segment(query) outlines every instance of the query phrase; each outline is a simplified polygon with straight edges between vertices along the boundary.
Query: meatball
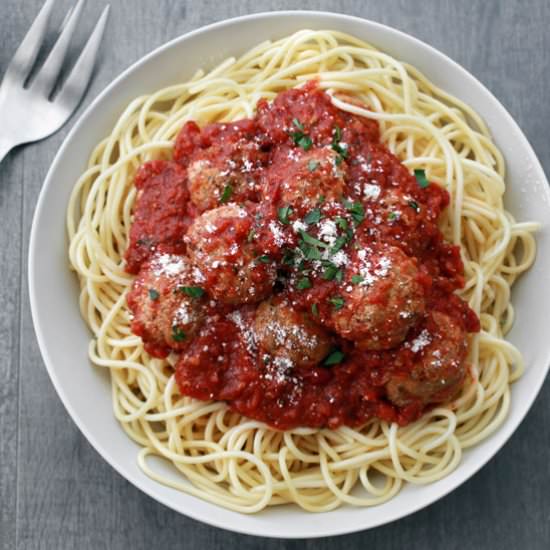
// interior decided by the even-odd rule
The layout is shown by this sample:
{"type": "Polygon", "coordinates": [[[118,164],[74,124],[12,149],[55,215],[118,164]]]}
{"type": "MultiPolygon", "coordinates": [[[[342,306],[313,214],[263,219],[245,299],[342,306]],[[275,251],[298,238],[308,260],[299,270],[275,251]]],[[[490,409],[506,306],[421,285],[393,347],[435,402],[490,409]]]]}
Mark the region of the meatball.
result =
{"type": "Polygon", "coordinates": [[[256,124],[254,120],[245,119],[231,123],[215,123],[200,129],[196,124],[189,122],[185,124],[177,138],[174,155],[176,161],[187,167],[188,187],[191,201],[200,212],[214,208],[231,199],[240,202],[250,200],[257,200],[259,173],[266,161],[266,155],[255,138],[256,124]]]}
{"type": "Polygon", "coordinates": [[[237,170],[224,169],[219,164],[208,159],[198,159],[189,164],[187,173],[190,198],[194,205],[201,211],[209,210],[218,206],[224,201],[226,196],[230,197],[234,200],[245,200],[250,193],[246,192],[253,190],[255,186],[254,180],[247,180],[246,174],[242,173],[237,170]]]}
{"type": "Polygon", "coordinates": [[[331,339],[327,332],[313,321],[308,314],[294,309],[286,299],[273,298],[263,302],[258,306],[254,322],[254,330],[260,348],[270,355],[290,360],[294,366],[312,366],[318,363],[329,353],[331,346],[331,339]]]}
{"type": "Polygon", "coordinates": [[[333,202],[339,201],[343,197],[345,184],[342,171],[336,162],[338,154],[329,148],[318,148],[303,152],[298,149],[289,154],[277,155],[266,175],[266,181],[262,189],[265,200],[269,200],[275,195],[277,204],[286,206],[290,205],[297,214],[302,215],[308,212],[322,201],[333,202]]]}
{"type": "Polygon", "coordinates": [[[424,230],[423,238],[418,237],[420,229],[425,225],[425,206],[417,201],[411,196],[397,189],[386,188],[372,206],[375,218],[385,222],[372,225],[368,230],[369,235],[404,248],[406,252],[417,256],[430,242],[424,230]]]}
{"type": "Polygon", "coordinates": [[[465,361],[467,354],[467,331],[454,317],[441,312],[435,311],[430,314],[425,327],[415,338],[405,344],[405,348],[414,353],[414,358],[410,372],[398,372],[394,374],[386,385],[387,396],[393,403],[399,406],[405,406],[418,401],[425,405],[431,403],[438,403],[447,401],[461,389],[465,375],[465,361]]]}
{"type": "Polygon", "coordinates": [[[143,265],[127,297],[127,302],[133,317],[131,325],[132,331],[143,339],[147,351],[152,355],[158,357],[166,357],[170,350],[183,350],[201,325],[204,318],[204,302],[202,298],[203,290],[197,284],[188,261],[184,256],[169,254],[158,254],[143,265]]]}
{"type": "Polygon", "coordinates": [[[369,350],[378,350],[394,348],[404,340],[410,328],[415,325],[425,309],[424,288],[419,280],[419,273],[417,261],[407,256],[399,248],[388,246],[380,246],[376,248],[367,248],[356,250],[351,257],[344,283],[343,299],[337,304],[342,306],[333,310],[329,319],[334,330],[342,337],[356,342],[359,348],[369,350]]]}
{"type": "Polygon", "coordinates": [[[205,281],[204,286],[212,297],[222,303],[234,305],[258,302],[270,294],[276,275],[276,269],[272,259],[268,256],[257,254],[254,243],[248,242],[253,223],[253,217],[244,209],[234,204],[229,204],[204,213],[194,220],[185,238],[191,263],[199,270],[205,281]]]}

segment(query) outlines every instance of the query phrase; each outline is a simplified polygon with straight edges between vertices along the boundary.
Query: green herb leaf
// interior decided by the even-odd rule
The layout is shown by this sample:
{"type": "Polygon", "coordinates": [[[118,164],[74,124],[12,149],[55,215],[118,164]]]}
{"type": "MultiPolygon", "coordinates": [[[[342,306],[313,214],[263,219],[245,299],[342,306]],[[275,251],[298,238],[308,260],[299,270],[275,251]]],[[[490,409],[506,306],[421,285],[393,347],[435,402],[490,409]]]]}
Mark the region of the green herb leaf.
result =
{"type": "Polygon", "coordinates": [[[309,225],[318,223],[320,220],[322,216],[321,211],[319,208],[315,208],[307,214],[305,218],[304,217],[304,222],[309,225]]]}
{"type": "Polygon", "coordinates": [[[339,282],[342,282],[344,273],[342,269],[338,269],[335,276],[335,280],[339,282]]]}
{"type": "Polygon", "coordinates": [[[181,342],[182,341],[186,338],[186,334],[185,333],[181,328],[176,325],[172,325],[172,339],[177,342],[181,342]]]}
{"type": "Polygon", "coordinates": [[[271,258],[267,255],[262,255],[257,258],[257,261],[262,263],[266,263],[266,264],[270,262],[271,260],[271,258]]]}
{"type": "Polygon", "coordinates": [[[155,289],[152,288],[148,290],[149,298],[152,300],[158,300],[158,299],[160,296],[159,292],[155,289]]]}
{"type": "Polygon", "coordinates": [[[193,298],[198,298],[202,297],[205,291],[200,287],[192,286],[180,286],[179,288],[180,292],[181,292],[193,298]]]}
{"type": "Polygon", "coordinates": [[[321,241],[310,235],[306,232],[304,230],[300,230],[300,235],[304,242],[311,245],[320,247],[324,248],[328,248],[329,246],[328,244],[321,241]]]}
{"type": "Polygon", "coordinates": [[[295,254],[293,250],[286,247],[283,251],[282,263],[285,265],[292,265],[294,261],[295,254]]]}
{"type": "Polygon", "coordinates": [[[408,205],[412,208],[417,212],[419,212],[420,209],[418,204],[416,201],[410,200],[409,202],[408,200],[408,205]]]}
{"type": "Polygon", "coordinates": [[[305,151],[307,151],[312,147],[313,143],[310,137],[304,134],[296,133],[293,135],[294,143],[300,147],[305,151]]]}
{"type": "Polygon", "coordinates": [[[315,302],[311,307],[311,311],[313,315],[313,316],[317,317],[319,316],[318,307],[318,306],[315,302]]]}
{"type": "Polygon", "coordinates": [[[292,122],[297,128],[303,132],[304,131],[304,127],[301,123],[297,118],[294,118],[292,122]]]}
{"type": "Polygon", "coordinates": [[[289,206],[285,206],[278,209],[278,218],[280,222],[286,225],[290,224],[289,217],[292,213],[292,207],[288,205],[289,206]]]}
{"type": "Polygon", "coordinates": [[[331,254],[335,254],[348,242],[348,238],[347,235],[341,235],[336,238],[336,239],[333,246],[330,251],[331,254]]]}
{"type": "Polygon", "coordinates": [[[344,200],[344,205],[351,215],[355,225],[359,225],[364,219],[365,215],[365,210],[363,205],[359,202],[352,202],[348,200],[344,200]]]}
{"type": "Polygon", "coordinates": [[[309,278],[307,277],[302,277],[302,278],[298,280],[296,284],[296,288],[300,290],[304,290],[310,288],[311,288],[312,284],[309,278]]]}
{"type": "Polygon", "coordinates": [[[334,280],[337,276],[338,272],[341,271],[337,266],[329,262],[326,266],[322,276],[324,280],[334,280]]]}
{"type": "Polygon", "coordinates": [[[335,310],[337,310],[341,309],[345,305],[345,301],[343,297],[339,296],[334,296],[329,299],[329,301],[333,306],[335,310]]]}
{"type": "Polygon", "coordinates": [[[364,280],[363,276],[356,274],[351,277],[351,280],[353,284],[360,284],[364,280]]]}
{"type": "Polygon", "coordinates": [[[321,258],[321,253],[317,247],[308,245],[304,243],[305,245],[303,249],[302,247],[302,252],[303,252],[306,259],[309,260],[320,260],[321,258]]]}
{"type": "Polygon", "coordinates": [[[305,260],[301,260],[299,263],[298,262],[297,269],[303,273],[305,275],[309,275],[309,274],[311,270],[310,269],[306,269],[307,265],[305,260]]]}
{"type": "Polygon", "coordinates": [[[233,194],[233,187],[229,184],[228,184],[224,187],[220,200],[221,203],[225,203],[229,201],[229,200],[233,194]]]}
{"type": "Polygon", "coordinates": [[[319,166],[320,164],[320,162],[312,159],[308,161],[308,170],[311,172],[315,171],[319,166]]]}
{"type": "Polygon", "coordinates": [[[339,216],[335,218],[335,222],[338,227],[343,230],[347,230],[348,226],[348,223],[346,219],[340,216],[339,216]]]}
{"type": "Polygon", "coordinates": [[[340,142],[342,135],[341,130],[339,126],[335,126],[332,143],[332,148],[339,156],[335,160],[336,165],[339,165],[342,161],[344,159],[348,157],[349,153],[348,149],[340,144],[340,142]]]}
{"type": "Polygon", "coordinates": [[[388,220],[391,221],[393,221],[397,219],[398,217],[397,213],[395,212],[390,212],[388,216],[388,220]]]}
{"type": "Polygon", "coordinates": [[[424,169],[414,169],[414,174],[418,184],[421,188],[425,188],[429,186],[429,182],[427,179],[424,169]]]}
{"type": "Polygon", "coordinates": [[[324,365],[327,366],[335,365],[340,363],[345,359],[345,355],[342,351],[338,349],[334,349],[325,359],[323,362],[324,365]]]}
{"type": "Polygon", "coordinates": [[[325,196],[324,195],[320,195],[318,198],[318,202],[321,206],[323,204],[325,200],[325,196]]]}

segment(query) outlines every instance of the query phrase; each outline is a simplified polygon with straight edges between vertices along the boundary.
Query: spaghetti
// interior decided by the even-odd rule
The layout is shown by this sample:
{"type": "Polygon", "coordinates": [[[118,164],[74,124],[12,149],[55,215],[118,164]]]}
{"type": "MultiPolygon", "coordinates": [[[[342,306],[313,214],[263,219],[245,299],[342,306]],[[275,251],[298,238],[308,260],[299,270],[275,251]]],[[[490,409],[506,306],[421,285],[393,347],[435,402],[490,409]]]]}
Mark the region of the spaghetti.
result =
{"type": "Polygon", "coordinates": [[[509,292],[514,281],[535,260],[534,223],[517,223],[503,207],[505,168],[503,159],[479,116],[469,107],[434,86],[415,69],[353,37],[334,31],[301,31],[275,42],[264,42],[237,59],[230,58],[208,73],[199,70],[190,81],[135,99],[120,117],[111,134],[97,146],[71,197],[67,217],[71,263],[81,283],[80,308],[94,335],[88,352],[93,363],[110,370],[115,417],[129,436],[142,447],[137,459],[144,472],[157,481],[236,511],[252,513],[269,506],[292,502],[311,512],[329,511],[345,503],[364,507],[381,503],[395,495],[404,483],[423,484],[438,480],[452,471],[460,462],[462,451],[487,437],[504,421],[510,404],[510,385],[525,369],[520,352],[503,338],[515,319],[509,292]],[[337,108],[378,122],[382,141],[410,171],[424,167],[428,180],[448,189],[452,202],[442,215],[440,229],[448,240],[460,247],[467,282],[459,294],[479,316],[482,332],[470,337],[469,358],[472,370],[459,396],[446,406],[437,406],[406,427],[372,418],[361,428],[316,429],[302,428],[278,431],[233,412],[222,402],[199,401],[179,394],[174,373],[174,358],[156,359],[144,351],[142,340],[131,332],[126,297],[134,279],[125,270],[124,260],[136,194],[133,177],[143,161],[169,158],[177,134],[185,121],[194,120],[203,125],[216,121],[232,121],[253,116],[258,100],[273,100],[278,93],[300,85],[315,77],[337,108]],[[150,457],[161,457],[173,465],[180,479],[157,472],[150,457]],[[345,101],[348,95],[359,101],[345,101]]]}

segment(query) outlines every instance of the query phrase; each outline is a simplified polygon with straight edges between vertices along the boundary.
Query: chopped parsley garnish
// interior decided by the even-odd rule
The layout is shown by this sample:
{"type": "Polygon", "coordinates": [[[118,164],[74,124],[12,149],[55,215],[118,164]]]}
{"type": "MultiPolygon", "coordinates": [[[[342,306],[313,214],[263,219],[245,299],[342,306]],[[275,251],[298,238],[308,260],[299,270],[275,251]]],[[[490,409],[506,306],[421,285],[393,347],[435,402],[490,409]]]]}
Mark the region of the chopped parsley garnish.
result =
{"type": "Polygon", "coordinates": [[[285,206],[278,209],[278,218],[281,223],[286,225],[290,224],[289,217],[292,213],[292,207],[288,205],[289,206],[285,206]]]}
{"type": "Polygon", "coordinates": [[[305,151],[307,151],[312,147],[313,143],[310,137],[299,132],[295,132],[293,136],[294,143],[300,147],[305,151]]]}
{"type": "Polygon", "coordinates": [[[328,248],[329,246],[328,244],[321,241],[310,235],[306,232],[304,230],[300,230],[300,235],[304,242],[311,245],[320,247],[324,248],[328,248]]]}
{"type": "Polygon", "coordinates": [[[332,255],[337,253],[348,241],[348,236],[346,235],[341,235],[336,238],[336,239],[330,251],[332,255]]]}
{"type": "Polygon", "coordinates": [[[185,333],[181,328],[176,325],[172,325],[172,339],[177,342],[181,342],[182,341],[186,338],[186,334],[185,333]]]}
{"type": "Polygon", "coordinates": [[[296,118],[292,119],[292,124],[298,128],[298,132],[293,132],[290,134],[295,145],[297,145],[306,151],[312,147],[313,143],[308,135],[304,133],[304,125],[296,118]]]}
{"type": "Polygon", "coordinates": [[[335,279],[341,282],[343,274],[342,270],[332,263],[328,262],[323,273],[323,279],[331,281],[335,279]]]}
{"type": "Polygon", "coordinates": [[[203,296],[204,292],[204,291],[201,287],[191,286],[183,286],[179,287],[180,292],[181,292],[193,298],[199,298],[203,296]]]}
{"type": "Polygon", "coordinates": [[[313,316],[317,317],[319,316],[318,305],[315,303],[311,305],[311,311],[313,315],[313,316]]]}
{"type": "Polygon", "coordinates": [[[221,203],[225,203],[229,201],[229,200],[233,194],[233,187],[229,184],[228,184],[224,187],[220,200],[221,203]]]}
{"type": "Polygon", "coordinates": [[[337,310],[341,309],[345,305],[345,301],[343,297],[339,296],[334,296],[329,299],[329,301],[333,306],[335,310],[337,310]]]}
{"type": "Polygon", "coordinates": [[[160,296],[159,292],[155,289],[152,288],[148,290],[149,298],[152,300],[157,300],[160,296]]]}
{"type": "Polygon", "coordinates": [[[308,243],[303,243],[300,247],[303,253],[306,260],[320,260],[321,258],[321,253],[317,247],[306,244],[308,243]]]}
{"type": "Polygon", "coordinates": [[[338,166],[342,161],[342,160],[347,158],[349,153],[348,149],[340,143],[342,135],[341,130],[339,126],[335,126],[333,136],[331,147],[338,155],[335,160],[335,162],[338,166]]]}
{"type": "Polygon", "coordinates": [[[305,261],[306,260],[302,260],[298,263],[297,268],[298,270],[302,272],[305,276],[309,275],[309,274],[311,270],[309,269],[307,269],[307,265],[305,261]]]}
{"type": "Polygon", "coordinates": [[[282,263],[285,265],[291,265],[294,261],[294,254],[295,254],[293,250],[286,247],[283,251],[282,263]]]}
{"type": "Polygon", "coordinates": [[[414,174],[418,184],[421,188],[425,188],[429,186],[429,182],[426,176],[425,171],[424,169],[414,169],[414,174]]]}
{"type": "Polygon", "coordinates": [[[413,200],[409,200],[411,201],[408,201],[408,205],[412,208],[417,212],[419,212],[419,206],[417,202],[413,200]]]}
{"type": "Polygon", "coordinates": [[[292,132],[291,136],[295,144],[296,145],[302,148],[306,151],[312,147],[313,143],[311,139],[308,135],[304,133],[304,127],[298,119],[294,117],[293,123],[299,131],[292,132]]]}
{"type": "Polygon", "coordinates": [[[395,212],[390,212],[388,216],[388,220],[391,221],[393,221],[397,219],[398,217],[397,213],[395,212]]]}
{"type": "Polygon", "coordinates": [[[365,210],[363,205],[359,202],[353,202],[348,200],[344,200],[344,205],[348,211],[351,215],[355,225],[359,225],[364,219],[365,215],[365,210]]]}
{"type": "Polygon", "coordinates": [[[300,290],[304,290],[312,287],[312,283],[308,277],[302,277],[302,278],[298,280],[296,284],[296,288],[300,290]]]}
{"type": "Polygon", "coordinates": [[[359,284],[364,280],[363,276],[356,274],[351,277],[351,280],[353,284],[359,284]]]}
{"type": "Polygon", "coordinates": [[[323,195],[319,195],[318,199],[318,203],[321,204],[323,204],[325,200],[325,196],[323,195]]]}
{"type": "Polygon", "coordinates": [[[345,359],[345,355],[342,351],[338,349],[334,349],[325,359],[323,362],[324,365],[327,366],[335,365],[340,363],[345,359]]]}
{"type": "Polygon", "coordinates": [[[308,170],[311,172],[315,171],[319,166],[320,165],[319,161],[318,161],[311,159],[308,163],[308,170]]]}
{"type": "Polygon", "coordinates": [[[268,263],[272,260],[271,259],[268,255],[262,255],[257,258],[258,263],[259,262],[264,263],[268,263]]]}
{"type": "Polygon", "coordinates": [[[304,127],[301,123],[297,118],[294,118],[292,122],[297,128],[303,132],[304,131],[304,127]]]}
{"type": "Polygon", "coordinates": [[[320,220],[322,216],[321,212],[319,208],[315,208],[307,214],[305,218],[304,217],[304,222],[309,225],[318,223],[320,220]]]}
{"type": "Polygon", "coordinates": [[[348,223],[346,219],[340,216],[339,216],[335,218],[335,222],[338,227],[343,230],[347,230],[348,226],[348,223]]]}

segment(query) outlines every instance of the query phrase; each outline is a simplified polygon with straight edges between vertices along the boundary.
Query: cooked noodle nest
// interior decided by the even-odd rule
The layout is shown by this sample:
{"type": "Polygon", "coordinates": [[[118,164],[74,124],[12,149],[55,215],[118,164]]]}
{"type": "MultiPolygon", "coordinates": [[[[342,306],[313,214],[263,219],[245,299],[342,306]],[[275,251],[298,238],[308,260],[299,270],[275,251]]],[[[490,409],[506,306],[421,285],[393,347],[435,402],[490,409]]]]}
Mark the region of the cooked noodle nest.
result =
{"type": "Polygon", "coordinates": [[[516,278],[533,263],[536,250],[533,235],[539,224],[516,221],[504,208],[505,162],[482,119],[467,105],[438,88],[412,66],[401,62],[358,39],[340,32],[303,30],[280,40],[263,42],[238,58],[229,58],[209,72],[197,71],[190,80],[134,99],[118,119],[110,135],[97,145],[72,194],[67,217],[70,263],[80,279],[80,310],[94,335],[88,348],[92,364],[110,371],[114,414],[129,437],[142,447],[136,457],[143,472],[156,481],[235,511],[253,513],[270,506],[293,502],[311,512],[329,511],[345,503],[358,506],[378,505],[394,497],[405,483],[428,484],[446,476],[459,465],[463,450],[484,440],[504,422],[510,405],[510,384],[522,374],[525,366],[520,352],[503,338],[515,320],[509,292],[516,278]],[[141,339],[131,333],[126,296],[134,278],[125,272],[123,260],[136,192],[132,179],[139,165],[151,159],[169,158],[177,134],[185,120],[195,120],[201,124],[252,117],[259,98],[272,99],[281,91],[298,86],[315,77],[338,108],[378,121],[383,142],[411,170],[423,167],[429,180],[447,188],[452,199],[441,219],[441,229],[448,240],[461,246],[467,284],[460,294],[480,317],[482,331],[470,337],[469,375],[461,394],[451,403],[430,410],[416,422],[403,427],[373,419],[359,429],[298,429],[281,432],[239,415],[220,402],[202,402],[180,395],[174,378],[173,359],[152,359],[143,349],[141,339]],[[173,475],[158,467],[154,456],[173,464],[173,475]]]}

